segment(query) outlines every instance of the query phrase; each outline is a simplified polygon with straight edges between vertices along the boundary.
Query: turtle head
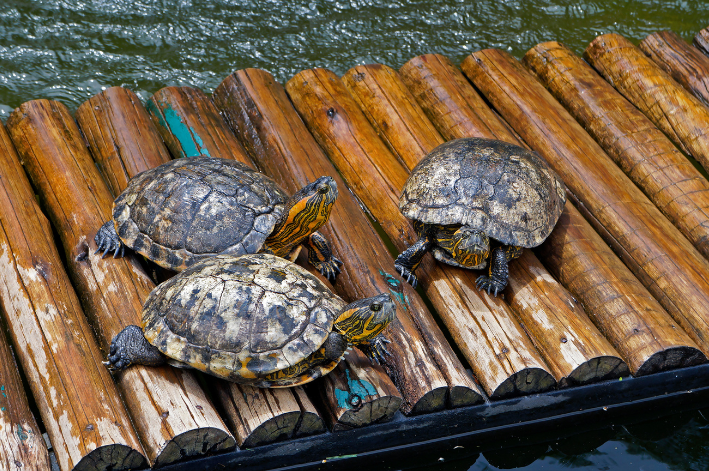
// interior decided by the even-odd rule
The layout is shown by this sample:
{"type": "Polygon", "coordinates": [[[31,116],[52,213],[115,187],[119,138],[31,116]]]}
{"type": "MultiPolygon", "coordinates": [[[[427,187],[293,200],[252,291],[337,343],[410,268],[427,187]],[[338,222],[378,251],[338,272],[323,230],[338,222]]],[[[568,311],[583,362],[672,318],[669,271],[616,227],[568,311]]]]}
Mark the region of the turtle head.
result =
{"type": "Polygon", "coordinates": [[[317,230],[327,221],[338,195],[337,185],[333,178],[328,176],[323,176],[303,187],[287,201],[286,209],[265,244],[276,256],[286,257],[292,249],[317,230]]]}
{"type": "Polygon", "coordinates": [[[348,342],[355,345],[368,342],[381,333],[388,324],[394,319],[396,309],[395,304],[389,294],[380,294],[369,298],[365,298],[354,302],[344,307],[335,322],[334,328],[346,338],[348,342]]]}
{"type": "Polygon", "coordinates": [[[453,234],[453,245],[451,253],[456,262],[464,266],[472,267],[477,266],[488,256],[489,250],[489,238],[484,232],[463,226],[453,234]]]}

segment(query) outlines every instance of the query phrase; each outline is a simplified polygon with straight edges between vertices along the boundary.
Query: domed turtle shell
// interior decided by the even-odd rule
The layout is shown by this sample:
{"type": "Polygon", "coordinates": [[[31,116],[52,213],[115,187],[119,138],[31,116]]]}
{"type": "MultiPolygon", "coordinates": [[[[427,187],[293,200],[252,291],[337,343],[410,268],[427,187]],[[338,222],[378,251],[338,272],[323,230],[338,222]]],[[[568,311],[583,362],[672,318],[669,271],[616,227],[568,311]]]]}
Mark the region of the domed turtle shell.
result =
{"type": "Polygon", "coordinates": [[[464,138],[447,142],[437,147],[419,162],[410,174],[400,197],[399,208],[406,217],[428,224],[445,225],[468,225],[505,244],[526,247],[534,247],[542,243],[550,233],[562,212],[566,200],[564,184],[540,156],[521,147],[500,141],[480,138],[464,138]]]}
{"type": "Polygon", "coordinates": [[[116,232],[125,245],[148,257],[164,267],[179,270],[200,259],[222,253],[237,255],[258,252],[284,210],[287,196],[273,180],[241,163],[231,160],[208,157],[192,157],[173,160],[133,177],[126,189],[114,202],[113,215],[116,232]]]}
{"type": "MultiPolygon", "coordinates": [[[[218,256],[196,264],[160,285],[152,291],[144,306],[142,325],[146,339],[169,357],[205,372],[239,383],[256,384],[267,374],[288,368],[304,359],[321,347],[333,327],[336,316],[346,304],[315,277],[296,264],[269,254],[251,254],[238,257],[218,256]]],[[[322,375],[335,366],[335,362],[322,375]]]]}

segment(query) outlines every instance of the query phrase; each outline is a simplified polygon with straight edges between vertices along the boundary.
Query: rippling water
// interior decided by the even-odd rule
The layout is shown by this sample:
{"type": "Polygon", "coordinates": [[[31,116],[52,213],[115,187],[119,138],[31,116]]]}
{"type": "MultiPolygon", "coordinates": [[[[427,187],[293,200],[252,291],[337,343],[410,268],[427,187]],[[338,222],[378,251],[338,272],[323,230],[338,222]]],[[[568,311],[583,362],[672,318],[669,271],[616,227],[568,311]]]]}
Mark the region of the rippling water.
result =
{"type": "Polygon", "coordinates": [[[547,0],[469,1],[445,0],[436,1],[314,0],[308,1],[256,0],[1,0],[0,5],[0,117],[23,102],[35,98],[58,99],[72,110],[105,87],[124,85],[146,98],[165,85],[191,85],[211,92],[231,71],[252,66],[267,69],[283,82],[301,70],[317,66],[329,68],[340,74],[357,64],[379,62],[397,68],[414,56],[431,52],[442,53],[458,64],[471,51],[491,47],[504,48],[519,58],[533,45],[546,40],[560,40],[579,53],[599,33],[618,32],[637,42],[651,32],[670,28],[688,40],[709,23],[709,3],[694,1],[551,1],[547,0]]]}

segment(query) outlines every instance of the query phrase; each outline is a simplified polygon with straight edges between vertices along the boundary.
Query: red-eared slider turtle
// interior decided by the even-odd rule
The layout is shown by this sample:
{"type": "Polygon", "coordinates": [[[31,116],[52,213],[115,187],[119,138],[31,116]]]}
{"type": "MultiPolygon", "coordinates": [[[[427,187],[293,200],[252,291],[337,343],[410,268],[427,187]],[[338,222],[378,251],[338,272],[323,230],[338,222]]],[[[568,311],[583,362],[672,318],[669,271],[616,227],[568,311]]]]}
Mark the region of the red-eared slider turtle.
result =
{"type": "Polygon", "coordinates": [[[436,259],[454,266],[476,269],[485,268],[490,257],[489,275],[479,276],[476,281],[478,288],[496,294],[506,287],[508,276],[508,261],[521,255],[522,247],[534,247],[542,243],[551,232],[563,209],[566,200],[564,184],[540,156],[521,147],[500,141],[480,138],[463,138],[441,144],[420,161],[410,174],[400,197],[399,208],[405,216],[413,220],[419,240],[396,258],[396,270],[415,287],[417,280],[413,272],[429,249],[436,259]]]}
{"type": "Polygon", "coordinates": [[[107,365],[116,371],[133,364],[157,365],[166,362],[179,367],[191,367],[234,382],[262,387],[286,387],[304,384],[331,371],[351,345],[357,345],[373,360],[378,361],[387,353],[381,332],[395,316],[395,306],[389,294],[382,294],[347,304],[305,269],[291,262],[269,254],[250,254],[237,257],[221,255],[207,259],[183,271],[154,289],[144,304],[141,328],[134,325],[127,327],[112,340],[107,365]]]}
{"type": "Polygon", "coordinates": [[[135,176],[113,205],[113,219],[104,224],[96,234],[97,252],[114,252],[114,257],[122,256],[126,245],[164,268],[180,271],[202,259],[220,254],[237,255],[262,251],[287,258],[292,250],[303,243],[308,247],[309,262],[333,282],[342,262],[333,256],[327,242],[317,229],[325,223],[338,194],[336,183],[330,176],[324,176],[306,186],[289,198],[272,179],[236,161],[209,157],[195,157],[173,160],[135,176]]]}

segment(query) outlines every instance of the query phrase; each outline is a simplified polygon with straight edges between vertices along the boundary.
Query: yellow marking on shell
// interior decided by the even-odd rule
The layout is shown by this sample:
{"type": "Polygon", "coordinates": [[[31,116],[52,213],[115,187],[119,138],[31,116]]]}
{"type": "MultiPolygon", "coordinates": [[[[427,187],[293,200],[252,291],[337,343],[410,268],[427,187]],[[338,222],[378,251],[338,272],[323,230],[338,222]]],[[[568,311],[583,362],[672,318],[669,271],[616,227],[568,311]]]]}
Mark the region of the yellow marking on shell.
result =
{"type": "Polygon", "coordinates": [[[245,379],[258,379],[255,373],[248,369],[248,363],[253,359],[248,358],[240,361],[242,367],[235,371],[236,376],[239,376],[245,379]]]}

